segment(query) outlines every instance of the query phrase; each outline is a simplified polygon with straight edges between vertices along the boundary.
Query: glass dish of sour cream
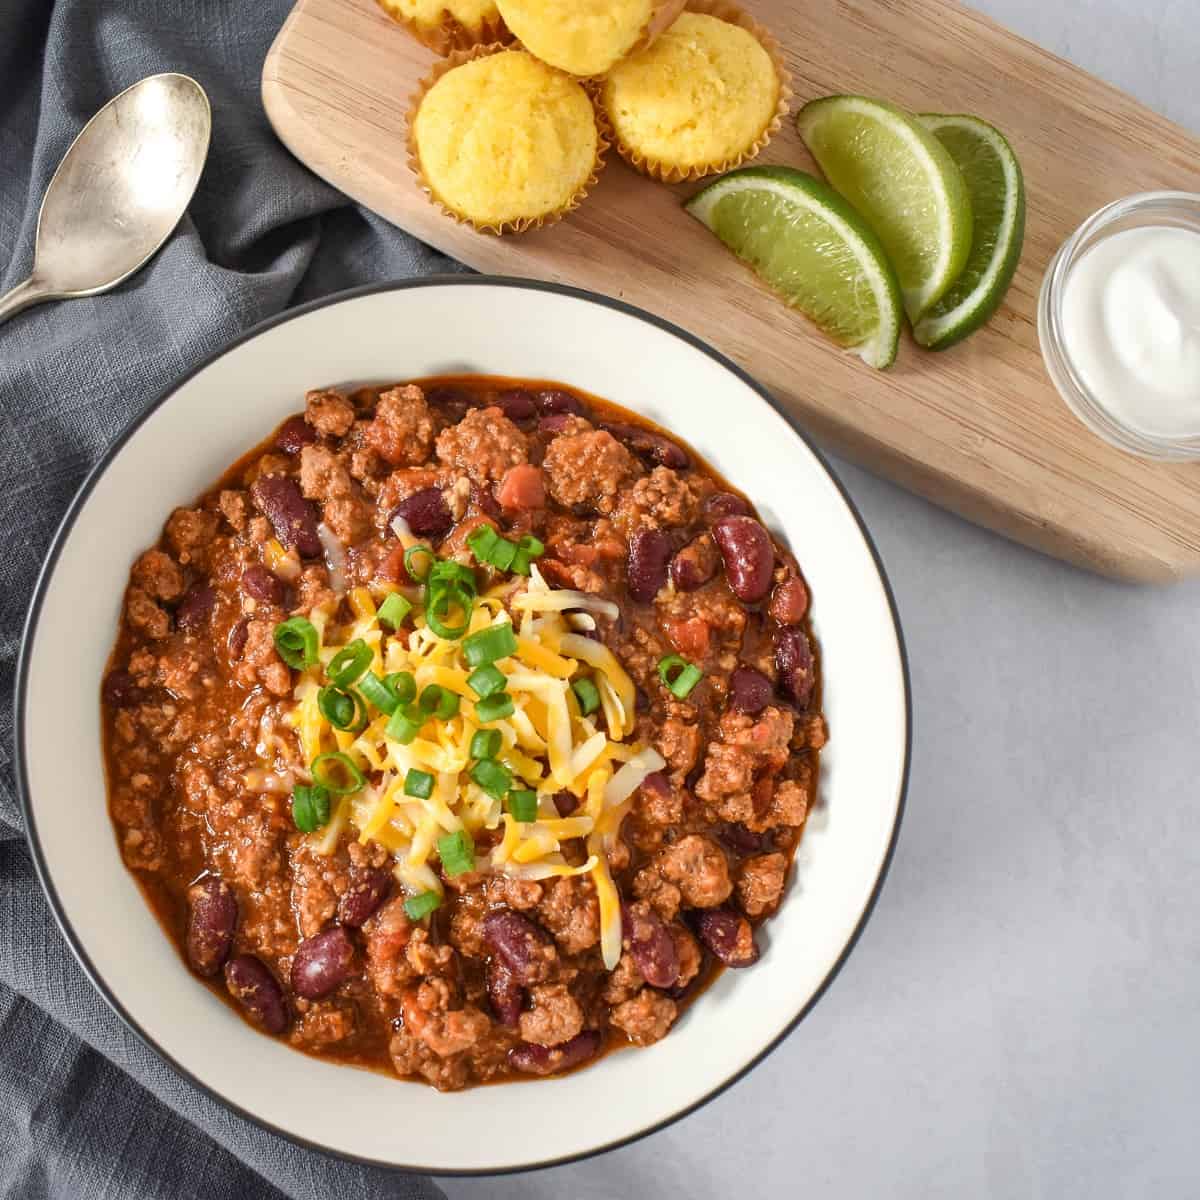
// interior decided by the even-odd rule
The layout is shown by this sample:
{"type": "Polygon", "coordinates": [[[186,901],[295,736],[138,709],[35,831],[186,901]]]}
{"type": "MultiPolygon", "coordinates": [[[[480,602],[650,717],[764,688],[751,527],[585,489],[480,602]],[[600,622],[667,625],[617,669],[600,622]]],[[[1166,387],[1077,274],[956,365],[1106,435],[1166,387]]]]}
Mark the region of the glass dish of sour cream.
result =
{"type": "Polygon", "coordinates": [[[1200,195],[1157,191],[1117,201],[1090,218],[1061,248],[1045,276],[1039,307],[1039,335],[1048,373],[1071,410],[1095,433],[1127,452],[1162,460],[1200,459],[1200,195]]]}

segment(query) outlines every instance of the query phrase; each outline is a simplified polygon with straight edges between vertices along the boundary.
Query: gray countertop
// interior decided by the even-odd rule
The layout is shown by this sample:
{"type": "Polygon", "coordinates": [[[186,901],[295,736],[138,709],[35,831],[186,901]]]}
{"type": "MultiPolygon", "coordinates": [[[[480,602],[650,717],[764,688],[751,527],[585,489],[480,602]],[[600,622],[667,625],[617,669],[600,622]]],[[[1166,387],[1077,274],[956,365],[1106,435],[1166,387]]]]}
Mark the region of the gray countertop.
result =
{"type": "MultiPolygon", "coordinates": [[[[1154,591],[1105,582],[993,537],[859,470],[837,465],[876,539],[894,585],[911,657],[916,741],[907,814],[890,878],[861,942],[824,999],[785,1043],[751,1074],[695,1115],[632,1146],[574,1166],[503,1179],[445,1181],[450,1200],[607,1200],[611,1197],[831,1197],[930,1200],[936,1197],[1170,1198],[1200,1195],[1195,1119],[1200,1112],[1200,947],[1195,890],[1200,874],[1200,582],[1154,591]]],[[[1169,117],[1200,131],[1200,13],[1194,0],[978,0],[977,6],[1031,39],[1120,85],[1169,117]]]]}

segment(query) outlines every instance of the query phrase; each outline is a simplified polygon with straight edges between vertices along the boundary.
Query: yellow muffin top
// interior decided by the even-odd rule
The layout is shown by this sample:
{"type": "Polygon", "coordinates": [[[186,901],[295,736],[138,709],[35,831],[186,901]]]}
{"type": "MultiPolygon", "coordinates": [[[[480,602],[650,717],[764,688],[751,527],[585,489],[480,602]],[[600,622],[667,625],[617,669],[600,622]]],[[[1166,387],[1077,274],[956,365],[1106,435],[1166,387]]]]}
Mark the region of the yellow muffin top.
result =
{"type": "Polygon", "coordinates": [[[398,20],[410,22],[423,30],[439,29],[447,15],[475,34],[479,34],[485,22],[497,24],[499,15],[495,0],[379,0],[383,7],[398,20]]]}
{"type": "Polygon", "coordinates": [[[651,161],[684,169],[716,166],[747,151],[772,122],[782,86],[770,55],[752,34],[738,26],[705,14],[686,12],[647,49],[616,66],[603,84],[603,103],[620,143],[651,161]]]}
{"type": "Polygon", "coordinates": [[[646,29],[654,8],[654,0],[497,0],[507,27],[529,51],[546,62],[578,76],[602,75],[628,53],[646,29]]]}
{"type": "Polygon", "coordinates": [[[478,58],[448,71],[431,87],[418,105],[413,134],[421,171],[434,194],[447,208],[478,225],[496,226],[501,223],[546,216],[563,209],[584,187],[596,164],[599,139],[592,103],[582,85],[521,50],[509,50],[478,58]]]}

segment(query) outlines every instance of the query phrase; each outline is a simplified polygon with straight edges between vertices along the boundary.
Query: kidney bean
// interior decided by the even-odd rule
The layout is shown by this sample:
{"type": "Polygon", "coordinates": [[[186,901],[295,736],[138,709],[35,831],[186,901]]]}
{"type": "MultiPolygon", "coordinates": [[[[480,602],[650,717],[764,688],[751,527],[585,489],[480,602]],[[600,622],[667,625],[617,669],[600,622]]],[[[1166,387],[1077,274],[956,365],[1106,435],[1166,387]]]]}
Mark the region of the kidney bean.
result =
{"type": "Polygon", "coordinates": [[[238,914],[238,904],[232,889],[219,877],[209,876],[188,889],[189,918],[186,939],[187,956],[192,968],[200,975],[210,977],[216,975],[231,951],[238,914]]]}
{"type": "Polygon", "coordinates": [[[558,389],[549,389],[538,392],[535,398],[539,412],[544,416],[552,414],[568,413],[583,416],[587,415],[585,407],[579,398],[565,391],[558,389]]]}
{"type": "Polygon", "coordinates": [[[604,428],[640,457],[654,464],[678,470],[687,469],[690,465],[690,458],[678,445],[666,437],[637,426],[619,423],[605,423],[604,428]]]}
{"type": "Polygon", "coordinates": [[[775,662],[778,671],[780,688],[800,709],[806,708],[810,701],[815,681],[815,677],[811,646],[805,633],[797,628],[785,628],[777,631],[774,637],[775,662]]]}
{"type": "Polygon", "coordinates": [[[759,959],[759,950],[753,938],[753,929],[745,918],[726,908],[698,910],[694,915],[695,929],[700,940],[719,961],[731,968],[749,967],[759,959]]]}
{"type": "Polygon", "coordinates": [[[580,800],[572,792],[563,790],[556,793],[553,798],[553,802],[558,813],[561,818],[567,818],[580,807],[580,800]]]}
{"type": "Polygon", "coordinates": [[[744,602],[752,603],[762,599],[770,589],[774,562],[774,549],[766,529],[753,518],[745,516],[727,516],[718,521],[712,531],[722,557],[729,586],[735,595],[744,602]]]}
{"type": "Polygon", "coordinates": [[[288,454],[299,454],[303,447],[315,443],[317,434],[301,415],[294,415],[286,420],[277,431],[274,443],[277,448],[288,454]]]}
{"type": "Polygon", "coordinates": [[[631,905],[622,905],[622,926],[623,940],[636,966],[647,983],[656,988],[667,988],[674,985],[679,975],[679,961],[675,942],[662,918],[644,901],[631,905]]]}
{"type": "Polygon", "coordinates": [[[677,591],[694,591],[714,577],[721,563],[720,553],[711,534],[704,532],[676,553],[670,564],[670,574],[677,591]]]}
{"type": "Polygon", "coordinates": [[[348,887],[339,900],[337,918],[343,927],[360,928],[386,900],[392,888],[392,874],[385,869],[357,868],[350,872],[348,887]]]}
{"type": "Polygon", "coordinates": [[[558,436],[574,423],[575,414],[570,413],[554,413],[540,418],[537,427],[538,432],[551,436],[558,436]]]}
{"type": "Polygon", "coordinates": [[[340,926],[335,926],[301,942],[293,958],[291,973],[291,989],[299,996],[312,1000],[320,1000],[332,993],[350,974],[354,958],[354,946],[346,930],[340,926]]]}
{"type": "Polygon", "coordinates": [[[317,528],[317,513],[312,503],[304,498],[296,481],[288,476],[272,475],[257,478],[250,488],[250,495],[257,507],[268,517],[280,542],[287,548],[295,548],[302,558],[319,558],[323,551],[317,528]]]}
{"type": "Polygon", "coordinates": [[[508,1028],[517,1028],[524,1001],[523,989],[511,972],[498,959],[492,959],[488,965],[486,975],[486,986],[491,1007],[499,1023],[508,1028]]]}
{"type": "Polygon", "coordinates": [[[775,848],[774,838],[771,831],[755,832],[748,829],[743,823],[730,823],[718,827],[715,832],[718,839],[728,848],[738,855],[743,857],[768,852],[775,848]]]}
{"type": "Polygon", "coordinates": [[[729,706],[742,713],[753,716],[763,711],[769,704],[773,696],[774,688],[770,680],[760,672],[755,669],[743,666],[736,669],[729,678],[729,706]]]}
{"type": "Polygon", "coordinates": [[[227,989],[231,995],[246,1011],[250,1017],[265,1028],[267,1032],[277,1035],[284,1031],[288,1023],[288,1013],[282,989],[268,968],[255,955],[239,955],[225,964],[224,975],[227,989]]]}
{"type": "Polygon", "coordinates": [[[775,586],[768,605],[768,611],[771,617],[781,625],[788,626],[799,625],[805,618],[809,605],[809,593],[804,581],[794,576],[784,580],[775,586]]]}
{"type": "Polygon", "coordinates": [[[543,930],[521,914],[510,909],[503,908],[490,911],[482,921],[483,938],[519,984],[525,985],[539,982],[545,978],[556,953],[552,941],[543,930]]]}
{"type": "Polygon", "coordinates": [[[282,606],[285,598],[284,583],[262,564],[252,564],[243,571],[241,578],[241,589],[250,597],[260,602],[275,606],[282,606]]]}
{"type": "Polygon", "coordinates": [[[140,693],[131,674],[127,670],[117,669],[107,675],[102,684],[102,702],[111,708],[124,708],[133,706],[140,698],[140,693]]]}
{"type": "Polygon", "coordinates": [[[200,631],[210,621],[217,597],[214,590],[208,583],[197,583],[192,585],[184,595],[177,606],[175,614],[177,628],[184,632],[193,633],[200,631]]]}
{"type": "Polygon", "coordinates": [[[751,506],[742,498],[732,493],[724,492],[718,492],[709,496],[704,503],[704,515],[710,524],[729,516],[751,516],[751,506]]]}
{"type": "Polygon", "coordinates": [[[534,1075],[545,1076],[568,1070],[590,1059],[598,1052],[602,1040],[599,1031],[585,1030],[568,1041],[554,1047],[545,1047],[530,1043],[523,1043],[512,1048],[508,1054],[509,1064],[517,1070],[534,1075]]]}
{"type": "Polygon", "coordinates": [[[651,603],[658,592],[666,583],[668,568],[673,549],[673,542],[670,536],[661,530],[644,529],[634,532],[629,541],[627,568],[628,590],[633,599],[642,603],[651,603]]]}
{"type": "Polygon", "coordinates": [[[233,659],[239,659],[244,650],[248,635],[249,618],[244,617],[231,627],[228,637],[228,648],[233,659]]]}
{"type": "Polygon", "coordinates": [[[509,419],[515,422],[519,422],[533,418],[537,414],[538,407],[533,393],[527,389],[518,388],[502,391],[496,396],[495,403],[509,419]]]}
{"type": "Polygon", "coordinates": [[[453,525],[453,517],[439,488],[429,487],[416,492],[399,503],[391,514],[391,518],[402,517],[416,536],[441,538],[453,525]]]}

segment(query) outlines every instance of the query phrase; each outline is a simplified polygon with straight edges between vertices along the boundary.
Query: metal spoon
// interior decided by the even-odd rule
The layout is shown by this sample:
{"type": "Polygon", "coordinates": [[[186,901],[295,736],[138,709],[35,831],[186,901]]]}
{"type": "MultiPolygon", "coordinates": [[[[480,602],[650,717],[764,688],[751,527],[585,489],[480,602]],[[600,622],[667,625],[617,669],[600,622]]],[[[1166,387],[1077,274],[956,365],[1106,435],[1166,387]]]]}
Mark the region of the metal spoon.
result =
{"type": "Polygon", "coordinates": [[[206,93],[196,81],[183,74],[169,73],[148,77],[116,96],[87,123],[65,155],[49,185],[39,215],[32,276],[0,299],[0,322],[30,306],[48,300],[94,295],[115,287],[144,266],[173,232],[195,191],[207,154],[211,131],[211,112],[206,93]]]}

